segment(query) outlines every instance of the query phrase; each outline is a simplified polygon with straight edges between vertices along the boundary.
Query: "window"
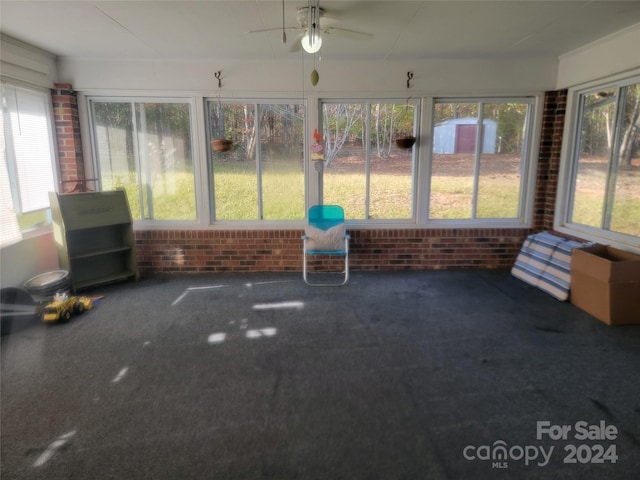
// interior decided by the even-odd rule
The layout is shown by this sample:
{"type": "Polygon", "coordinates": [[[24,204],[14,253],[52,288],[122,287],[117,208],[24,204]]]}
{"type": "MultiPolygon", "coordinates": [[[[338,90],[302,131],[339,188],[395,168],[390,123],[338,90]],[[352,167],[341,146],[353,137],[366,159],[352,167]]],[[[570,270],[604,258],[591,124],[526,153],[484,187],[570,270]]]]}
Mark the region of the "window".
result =
{"type": "Polygon", "coordinates": [[[89,101],[94,157],[102,190],[126,189],[134,219],[196,221],[200,224],[228,222],[302,221],[306,215],[306,207],[320,200],[326,204],[341,204],[348,220],[391,225],[410,224],[426,225],[431,221],[494,221],[522,225],[525,221],[532,189],[528,186],[535,98],[529,97],[490,99],[426,99],[430,110],[424,113],[433,119],[432,131],[419,136],[422,99],[392,100],[321,100],[320,144],[307,145],[306,109],[302,101],[265,99],[237,100],[205,97],[202,111],[193,109],[197,98],[156,100],[116,97],[89,97],[89,101]],[[203,125],[207,157],[193,154],[194,125],[203,125]],[[399,138],[409,136],[419,137],[414,146],[400,145],[399,138]],[[207,187],[199,198],[196,186],[207,187]],[[196,111],[201,111],[205,118],[193,118],[196,111]],[[424,155],[419,169],[418,155],[424,155]],[[220,147],[221,139],[229,143],[220,147]]]}
{"type": "Polygon", "coordinates": [[[208,138],[212,146],[210,168],[212,191],[212,221],[229,220],[297,220],[305,218],[304,144],[304,107],[297,103],[233,103],[210,99],[206,103],[208,138]],[[213,141],[222,139],[230,140],[232,144],[228,150],[218,150],[213,147],[213,141]]]}
{"type": "Polygon", "coordinates": [[[439,100],[435,102],[433,116],[433,142],[429,202],[429,219],[440,220],[461,220],[500,219],[523,220],[524,214],[526,175],[528,164],[533,100],[526,98],[516,99],[500,99],[459,101],[439,100]]]}
{"type": "Polygon", "coordinates": [[[324,204],[339,204],[344,208],[346,218],[358,220],[409,220],[413,218],[415,172],[415,149],[398,148],[393,141],[400,136],[415,135],[418,106],[415,102],[400,103],[390,102],[386,103],[366,102],[342,103],[326,101],[322,105],[324,156],[317,167],[323,170],[322,196],[324,204]]]}
{"type": "Polygon", "coordinates": [[[570,226],[605,238],[640,237],[640,78],[635,78],[577,93],[576,124],[573,148],[570,154],[570,186],[565,218],[570,226]]]}
{"type": "Polygon", "coordinates": [[[92,99],[90,103],[91,109],[95,156],[102,190],[125,189],[134,219],[175,220],[196,220],[196,199],[191,130],[191,104],[181,101],[143,101],[104,100],[92,99]]]}
{"type": "Polygon", "coordinates": [[[48,92],[29,89],[2,83],[2,120],[3,140],[0,173],[2,235],[0,239],[0,245],[6,245],[22,238],[20,232],[48,223],[48,213],[49,205],[48,192],[55,190],[56,180],[54,168],[55,154],[52,130],[51,100],[48,92]]]}

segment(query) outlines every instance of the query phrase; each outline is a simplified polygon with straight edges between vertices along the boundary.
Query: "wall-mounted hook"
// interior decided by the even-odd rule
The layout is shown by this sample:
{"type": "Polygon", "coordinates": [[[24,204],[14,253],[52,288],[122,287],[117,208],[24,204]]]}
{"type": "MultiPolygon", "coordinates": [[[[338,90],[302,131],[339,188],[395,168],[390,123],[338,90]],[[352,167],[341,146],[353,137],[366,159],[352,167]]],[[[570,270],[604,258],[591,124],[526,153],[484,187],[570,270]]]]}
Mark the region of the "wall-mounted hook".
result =
{"type": "Polygon", "coordinates": [[[222,87],[221,78],[221,71],[218,71],[214,73],[215,78],[218,80],[218,88],[220,88],[222,87]]]}
{"type": "Polygon", "coordinates": [[[409,71],[408,73],[407,71],[407,89],[411,88],[410,87],[410,82],[413,77],[413,73],[409,71]]]}

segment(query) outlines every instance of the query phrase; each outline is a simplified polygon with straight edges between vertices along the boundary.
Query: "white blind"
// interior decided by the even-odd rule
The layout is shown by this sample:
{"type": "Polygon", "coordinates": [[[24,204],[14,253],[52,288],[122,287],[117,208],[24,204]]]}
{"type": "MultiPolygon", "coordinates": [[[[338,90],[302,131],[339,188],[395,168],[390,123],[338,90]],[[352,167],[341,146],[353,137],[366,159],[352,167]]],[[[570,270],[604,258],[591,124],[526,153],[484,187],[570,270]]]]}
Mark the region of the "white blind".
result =
{"type": "Polygon", "coordinates": [[[53,167],[53,157],[49,111],[47,107],[48,96],[43,93],[10,86],[3,87],[9,118],[12,148],[16,173],[17,195],[19,203],[16,207],[23,213],[49,208],[48,192],[55,190],[53,167]]]}
{"type": "MultiPolygon", "coordinates": [[[[18,225],[16,212],[13,205],[10,182],[7,167],[7,163],[5,135],[0,136],[0,247],[2,247],[17,242],[22,238],[19,226],[18,225]]],[[[0,127],[4,133],[4,115],[0,115],[0,127]]]]}

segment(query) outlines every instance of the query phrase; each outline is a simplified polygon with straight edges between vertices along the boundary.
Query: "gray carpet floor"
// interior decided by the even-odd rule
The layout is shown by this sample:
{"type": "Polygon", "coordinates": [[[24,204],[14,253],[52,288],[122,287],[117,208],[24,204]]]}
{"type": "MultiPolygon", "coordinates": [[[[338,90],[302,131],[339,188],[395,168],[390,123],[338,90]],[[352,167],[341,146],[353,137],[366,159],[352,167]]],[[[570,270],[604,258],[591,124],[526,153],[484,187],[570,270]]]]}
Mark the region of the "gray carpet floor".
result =
{"type": "Polygon", "coordinates": [[[106,296],[92,309],[60,325],[28,324],[2,336],[1,397],[1,474],[3,479],[417,479],[631,479],[640,472],[640,326],[609,327],[566,302],[561,302],[501,271],[433,271],[427,272],[355,273],[347,287],[313,288],[303,284],[300,274],[237,274],[143,279],[135,282],[108,286],[82,293],[106,296]]]}

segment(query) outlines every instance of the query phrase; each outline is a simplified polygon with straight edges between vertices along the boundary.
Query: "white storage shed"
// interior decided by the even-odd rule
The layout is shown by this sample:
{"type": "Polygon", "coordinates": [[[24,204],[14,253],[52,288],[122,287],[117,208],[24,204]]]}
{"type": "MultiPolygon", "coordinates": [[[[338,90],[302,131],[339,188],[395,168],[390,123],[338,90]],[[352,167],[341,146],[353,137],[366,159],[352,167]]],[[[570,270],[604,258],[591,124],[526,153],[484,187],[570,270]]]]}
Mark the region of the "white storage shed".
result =
{"type": "MultiPolygon", "coordinates": [[[[476,144],[476,137],[478,118],[457,118],[444,121],[436,125],[434,129],[433,152],[441,154],[474,153],[476,144]]],[[[483,128],[484,132],[482,153],[489,154],[496,154],[497,123],[493,120],[489,119],[483,119],[483,128]]]]}

